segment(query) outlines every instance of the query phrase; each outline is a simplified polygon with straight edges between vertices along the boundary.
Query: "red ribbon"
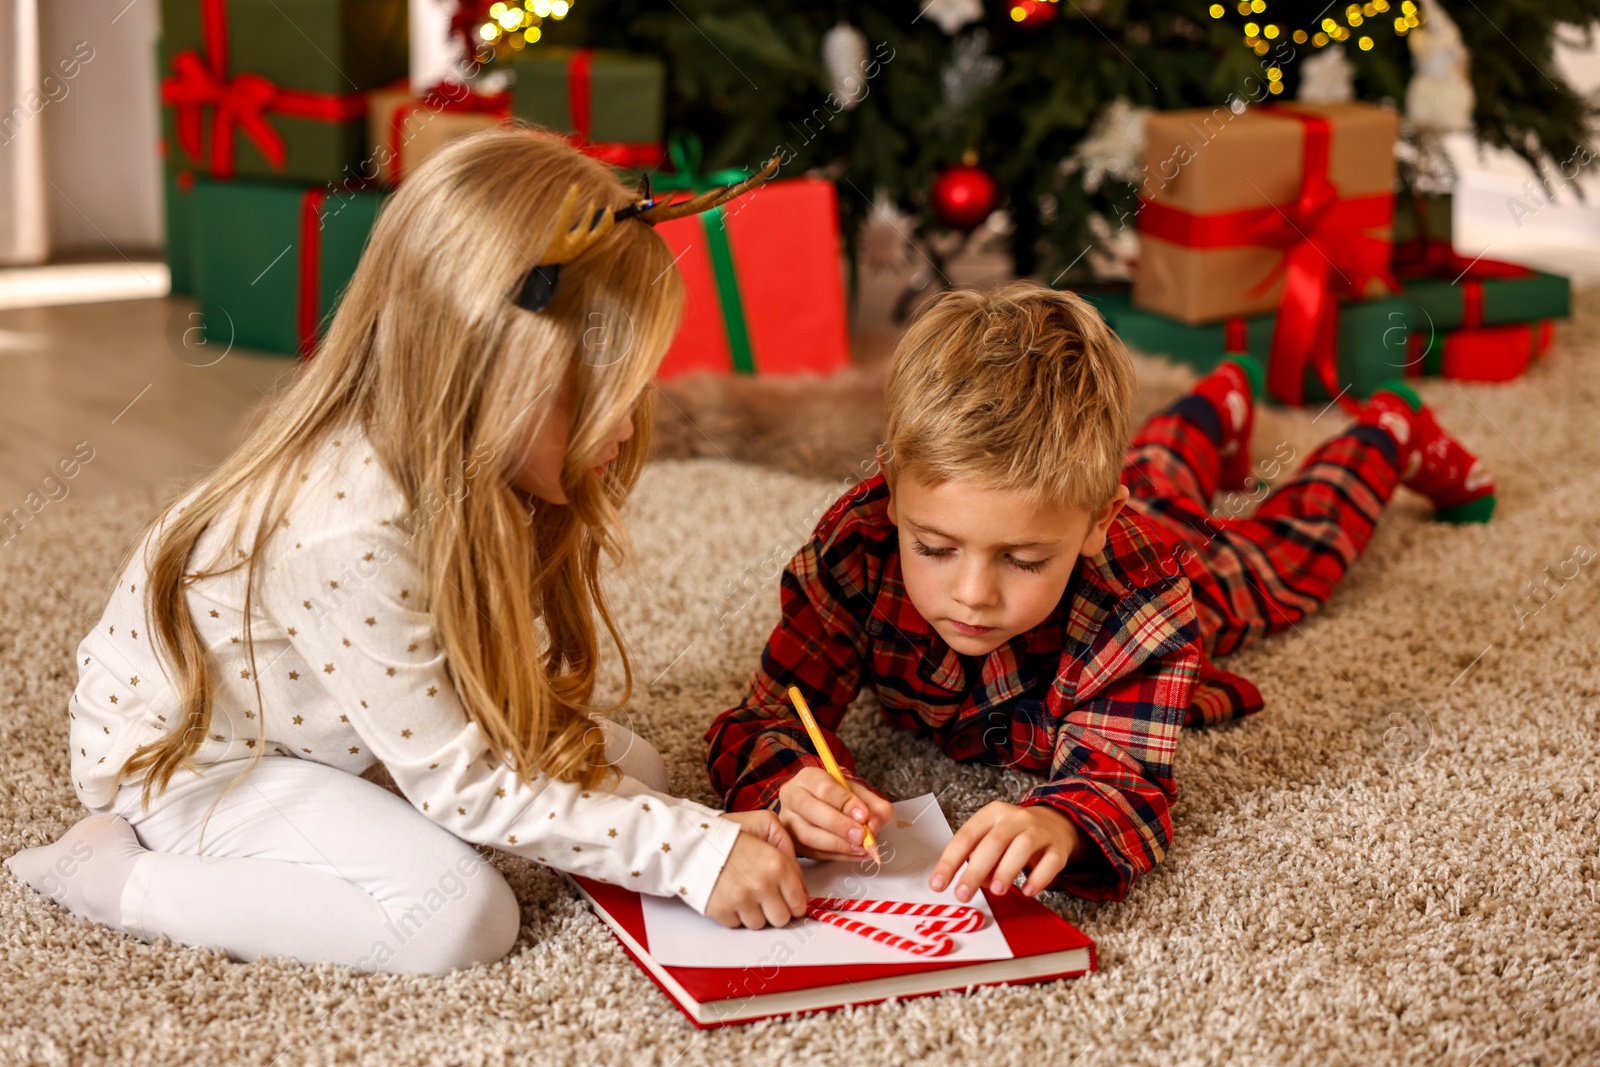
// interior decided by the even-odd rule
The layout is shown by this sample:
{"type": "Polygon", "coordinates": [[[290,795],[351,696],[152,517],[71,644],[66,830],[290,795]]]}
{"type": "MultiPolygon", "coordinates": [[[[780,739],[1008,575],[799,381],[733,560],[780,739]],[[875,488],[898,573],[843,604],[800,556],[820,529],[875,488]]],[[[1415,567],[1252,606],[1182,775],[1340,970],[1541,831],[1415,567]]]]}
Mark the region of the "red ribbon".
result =
{"type": "Polygon", "coordinates": [[[1341,397],[1336,371],[1338,295],[1360,296],[1373,278],[1392,290],[1399,289],[1389,269],[1390,241],[1366,232],[1391,223],[1394,203],[1390,193],[1344,198],[1328,177],[1331,130],[1327,117],[1270,105],[1263,112],[1300,123],[1303,129],[1301,186],[1295,203],[1199,216],[1155,201],[1142,201],[1138,225],[1142,233],[1187,247],[1265,246],[1284,249],[1284,257],[1252,290],[1260,293],[1283,275],[1284,286],[1276,321],[1268,369],[1268,391],[1289,404],[1303,404],[1305,369],[1313,366],[1331,396],[1341,397]]]}
{"type": "Polygon", "coordinates": [[[322,228],[322,210],[326,195],[322,189],[314,187],[304,192],[301,203],[299,254],[299,284],[297,318],[301,356],[308,359],[313,353],[318,339],[320,290],[320,236],[322,228]]]}
{"type": "Polygon", "coordinates": [[[228,79],[228,14],[225,0],[200,0],[205,54],[189,48],[174,56],[172,74],[162,81],[162,103],[175,107],[179,142],[192,160],[201,160],[205,109],[212,108],[211,173],[222,179],[233,176],[235,129],[242,130],[275,169],[281,169],[286,159],[283,140],[267,119],[267,112],[318,121],[341,122],[361,119],[366,113],[365,94],[342,95],[280,88],[266,77],[247,73],[228,79]]]}
{"type": "Polygon", "coordinates": [[[1432,277],[1453,279],[1462,289],[1462,327],[1477,327],[1483,324],[1483,281],[1525,278],[1534,272],[1518,264],[1481,257],[1470,259],[1456,253],[1448,240],[1432,239],[1417,239],[1396,248],[1394,266],[1396,274],[1403,278],[1432,277]]]}
{"type": "Polygon", "coordinates": [[[407,119],[420,108],[425,107],[435,113],[485,114],[504,120],[509,117],[511,105],[509,93],[477,94],[465,85],[445,82],[431,87],[423,93],[420,100],[413,98],[402,99],[393,106],[388,123],[392,181],[398,184],[402,176],[402,148],[405,142],[404,129],[407,119]]]}
{"type": "Polygon", "coordinates": [[[619,167],[648,169],[659,165],[662,154],[661,144],[654,142],[590,142],[592,115],[592,50],[580,48],[572,52],[567,65],[568,115],[573,132],[567,135],[567,140],[581,151],[608,164],[619,167]]]}

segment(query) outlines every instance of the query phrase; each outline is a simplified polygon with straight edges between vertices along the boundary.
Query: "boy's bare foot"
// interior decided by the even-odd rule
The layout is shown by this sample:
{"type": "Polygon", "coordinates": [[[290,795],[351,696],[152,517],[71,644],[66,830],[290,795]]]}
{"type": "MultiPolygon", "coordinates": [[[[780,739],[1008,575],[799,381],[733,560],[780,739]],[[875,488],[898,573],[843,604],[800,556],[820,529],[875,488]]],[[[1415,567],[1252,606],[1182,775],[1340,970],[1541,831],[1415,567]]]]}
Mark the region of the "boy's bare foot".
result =
{"type": "Polygon", "coordinates": [[[1396,441],[1402,484],[1429,498],[1436,508],[1436,520],[1454,523],[1487,522],[1495,507],[1495,482],[1483,464],[1440,426],[1413,388],[1403,382],[1392,381],[1382,385],[1368,402],[1360,422],[1382,427],[1396,441]]]}

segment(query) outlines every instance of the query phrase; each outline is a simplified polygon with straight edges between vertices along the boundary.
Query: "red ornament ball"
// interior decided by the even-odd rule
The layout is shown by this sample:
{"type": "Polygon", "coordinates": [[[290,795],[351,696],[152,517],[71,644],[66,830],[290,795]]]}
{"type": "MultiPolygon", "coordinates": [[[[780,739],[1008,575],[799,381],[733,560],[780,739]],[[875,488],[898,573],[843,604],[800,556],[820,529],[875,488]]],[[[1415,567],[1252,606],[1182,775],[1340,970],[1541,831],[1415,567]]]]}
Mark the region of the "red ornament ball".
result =
{"type": "Polygon", "coordinates": [[[1013,0],[1009,8],[1010,18],[1025,28],[1036,29],[1052,21],[1057,13],[1057,4],[1051,0],[1013,0]]]}
{"type": "Polygon", "coordinates": [[[943,225],[965,232],[971,231],[984,222],[999,203],[999,186],[994,177],[978,165],[960,164],[945,168],[937,177],[932,189],[932,203],[935,217],[943,225]]]}

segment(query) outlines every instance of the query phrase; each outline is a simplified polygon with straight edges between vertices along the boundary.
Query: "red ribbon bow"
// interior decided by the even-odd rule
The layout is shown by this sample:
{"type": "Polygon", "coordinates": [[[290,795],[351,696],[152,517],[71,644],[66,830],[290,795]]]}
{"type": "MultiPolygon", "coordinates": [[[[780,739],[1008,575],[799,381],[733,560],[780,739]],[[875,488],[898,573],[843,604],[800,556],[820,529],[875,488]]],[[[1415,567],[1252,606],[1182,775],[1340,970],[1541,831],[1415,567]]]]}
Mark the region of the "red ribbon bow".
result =
{"type": "Polygon", "coordinates": [[[362,94],[343,95],[283,89],[262,75],[247,73],[227,78],[228,39],[227,10],[224,0],[201,0],[205,54],[189,48],[174,56],[172,73],[162,84],[162,102],[175,108],[180,143],[193,161],[201,159],[205,109],[213,108],[210,171],[219,178],[230,178],[234,171],[235,130],[240,128],[275,169],[282,169],[286,158],[282,137],[266,118],[269,111],[294,117],[333,122],[357,120],[366,114],[366,97],[362,94]]]}
{"type": "Polygon", "coordinates": [[[1330,124],[1324,116],[1267,106],[1262,111],[1299,122],[1303,128],[1301,187],[1295,203],[1198,216],[1156,201],[1143,201],[1138,224],[1142,233],[1187,247],[1268,246],[1285,250],[1282,259],[1250,292],[1262,293],[1282,276],[1284,283],[1269,360],[1268,387],[1273,395],[1290,404],[1303,404],[1306,366],[1314,367],[1330,396],[1341,397],[1336,370],[1338,295],[1361,295],[1375,278],[1392,292],[1399,288],[1389,269],[1390,241],[1366,232],[1391,222],[1394,202],[1388,193],[1344,198],[1328,176],[1330,124]]]}

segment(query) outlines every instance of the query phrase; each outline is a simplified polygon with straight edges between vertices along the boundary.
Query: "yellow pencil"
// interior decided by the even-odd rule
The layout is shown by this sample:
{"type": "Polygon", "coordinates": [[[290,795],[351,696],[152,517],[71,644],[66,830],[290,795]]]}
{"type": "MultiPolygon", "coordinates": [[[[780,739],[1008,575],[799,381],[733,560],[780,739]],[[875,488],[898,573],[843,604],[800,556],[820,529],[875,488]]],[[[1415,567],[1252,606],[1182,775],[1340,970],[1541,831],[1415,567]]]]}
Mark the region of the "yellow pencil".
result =
{"type": "MultiPolygon", "coordinates": [[[[787,691],[828,774],[847,790],[851,788],[835,759],[814,717],[802,695],[796,687],[790,686],[787,691]]],[[[880,867],[882,863],[870,825],[863,824],[863,847],[880,867]]]]}

